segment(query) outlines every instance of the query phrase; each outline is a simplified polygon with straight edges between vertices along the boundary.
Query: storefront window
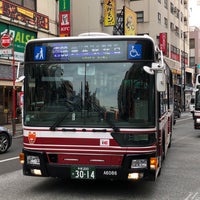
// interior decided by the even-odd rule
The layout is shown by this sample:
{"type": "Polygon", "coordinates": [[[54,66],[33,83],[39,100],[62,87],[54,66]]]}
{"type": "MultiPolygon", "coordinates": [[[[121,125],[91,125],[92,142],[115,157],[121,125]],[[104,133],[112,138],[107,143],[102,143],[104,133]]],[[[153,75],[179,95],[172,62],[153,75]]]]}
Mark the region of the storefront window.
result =
{"type": "Polygon", "coordinates": [[[9,0],[14,3],[22,6],[30,9],[36,11],[36,0],[9,0]]]}

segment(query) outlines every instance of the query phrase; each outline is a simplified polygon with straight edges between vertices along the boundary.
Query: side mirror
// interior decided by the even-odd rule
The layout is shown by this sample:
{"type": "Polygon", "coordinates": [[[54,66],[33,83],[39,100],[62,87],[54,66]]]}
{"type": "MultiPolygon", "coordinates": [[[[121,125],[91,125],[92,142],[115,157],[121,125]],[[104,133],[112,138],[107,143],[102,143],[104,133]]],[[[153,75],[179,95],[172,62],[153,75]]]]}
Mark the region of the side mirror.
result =
{"type": "Polygon", "coordinates": [[[17,83],[18,82],[22,82],[25,78],[25,76],[21,76],[17,78],[15,82],[17,83]]]}
{"type": "Polygon", "coordinates": [[[164,70],[158,70],[156,73],[156,88],[158,92],[164,92],[166,89],[166,77],[164,73],[165,73],[164,70]]]}

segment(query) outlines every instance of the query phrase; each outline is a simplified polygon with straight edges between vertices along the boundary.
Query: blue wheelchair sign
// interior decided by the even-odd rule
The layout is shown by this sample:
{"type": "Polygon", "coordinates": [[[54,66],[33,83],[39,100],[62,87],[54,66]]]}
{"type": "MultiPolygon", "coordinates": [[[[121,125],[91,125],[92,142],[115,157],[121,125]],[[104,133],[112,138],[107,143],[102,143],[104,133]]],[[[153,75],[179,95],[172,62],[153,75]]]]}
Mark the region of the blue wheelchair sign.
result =
{"type": "Polygon", "coordinates": [[[142,57],[142,45],[140,44],[129,44],[128,47],[128,59],[141,59],[142,57]]]}

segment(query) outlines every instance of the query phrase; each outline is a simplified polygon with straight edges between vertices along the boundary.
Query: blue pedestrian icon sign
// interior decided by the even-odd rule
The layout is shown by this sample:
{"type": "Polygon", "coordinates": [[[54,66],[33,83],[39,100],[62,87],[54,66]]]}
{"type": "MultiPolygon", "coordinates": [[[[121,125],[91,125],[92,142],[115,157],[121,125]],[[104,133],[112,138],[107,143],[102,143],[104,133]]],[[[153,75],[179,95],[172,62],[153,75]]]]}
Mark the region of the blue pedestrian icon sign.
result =
{"type": "Polygon", "coordinates": [[[35,61],[39,61],[46,60],[46,46],[36,46],[34,50],[34,59],[35,61]]]}
{"type": "Polygon", "coordinates": [[[128,59],[141,59],[142,57],[142,45],[140,44],[129,44],[128,47],[128,59]]]}

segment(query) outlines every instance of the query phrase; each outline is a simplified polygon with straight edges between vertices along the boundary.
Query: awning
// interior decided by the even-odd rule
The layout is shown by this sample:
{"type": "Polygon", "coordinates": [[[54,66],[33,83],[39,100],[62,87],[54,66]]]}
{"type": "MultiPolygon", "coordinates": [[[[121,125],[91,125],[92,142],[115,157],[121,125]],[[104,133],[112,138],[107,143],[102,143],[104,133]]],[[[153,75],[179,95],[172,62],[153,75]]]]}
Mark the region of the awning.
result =
{"type": "Polygon", "coordinates": [[[181,75],[181,70],[171,69],[172,73],[175,74],[181,75]]]}
{"type": "MultiPolygon", "coordinates": [[[[0,86],[8,86],[13,87],[13,81],[10,81],[0,80],[0,86]]],[[[15,86],[18,87],[22,87],[23,82],[22,84],[22,82],[19,82],[15,83],[15,86]]]]}

